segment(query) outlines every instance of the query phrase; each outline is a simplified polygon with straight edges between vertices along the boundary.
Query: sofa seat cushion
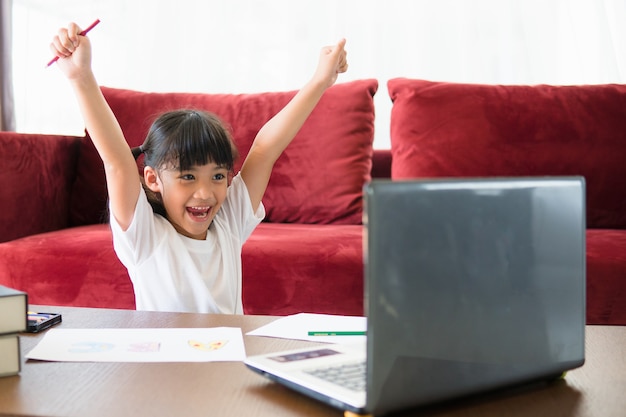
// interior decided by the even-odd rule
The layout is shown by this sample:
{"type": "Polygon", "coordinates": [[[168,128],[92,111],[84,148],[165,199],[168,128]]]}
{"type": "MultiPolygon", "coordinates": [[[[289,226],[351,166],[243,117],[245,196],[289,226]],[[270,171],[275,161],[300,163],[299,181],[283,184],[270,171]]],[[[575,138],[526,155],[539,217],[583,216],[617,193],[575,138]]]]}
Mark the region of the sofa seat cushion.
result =
{"type": "MultiPolygon", "coordinates": [[[[363,315],[363,283],[362,226],[350,225],[309,225],[261,223],[243,247],[243,295],[244,309],[247,314],[287,315],[302,312],[354,315],[363,315]]],[[[119,263],[112,247],[109,225],[90,225],[35,235],[0,244],[0,284],[27,291],[32,304],[134,309],[134,300],[132,285],[124,267],[119,263]]],[[[626,324],[626,314],[622,308],[626,292],[626,230],[590,229],[587,234],[587,324],[626,324]]]]}
{"type": "MultiPolygon", "coordinates": [[[[354,315],[363,315],[363,280],[362,225],[309,225],[261,223],[244,245],[242,257],[243,269],[243,301],[245,314],[287,315],[302,312],[354,315]]],[[[35,235],[0,244],[0,284],[28,292],[30,304],[135,309],[132,284],[124,267],[119,261],[113,249],[109,225],[99,224],[77,227],[35,235]]]]}
{"type": "MultiPolygon", "coordinates": [[[[264,199],[268,222],[332,224],[360,224],[362,210],[362,187],[371,177],[374,129],[374,106],[373,97],[378,87],[378,80],[369,79],[336,84],[328,89],[293,141],[276,162],[264,199]]],[[[288,103],[297,91],[245,94],[153,93],[102,87],[103,94],[114,112],[131,147],[138,146],[143,142],[153,120],[162,112],[184,108],[191,108],[213,112],[229,125],[240,154],[235,170],[239,170],[259,129],[288,103]]],[[[86,140],[81,149],[76,182],[73,191],[71,212],[73,224],[79,225],[100,222],[106,205],[106,191],[102,163],[90,139],[86,140]]]]}
{"type": "Polygon", "coordinates": [[[5,285],[25,291],[29,294],[29,303],[45,305],[58,305],[131,309],[135,308],[132,285],[125,268],[118,260],[113,250],[111,232],[108,225],[90,225],[34,235],[0,244],[0,281],[5,285]]]}
{"type": "Polygon", "coordinates": [[[363,315],[364,278],[363,267],[362,225],[313,225],[261,223],[243,246],[243,305],[246,314],[268,314],[285,315],[304,312],[351,315],[363,315]]]}
{"type": "Polygon", "coordinates": [[[626,241],[626,230],[590,229],[587,233],[587,324],[613,324],[626,325],[626,311],[624,307],[626,296],[626,241]]]}
{"type": "Polygon", "coordinates": [[[593,228],[626,228],[626,211],[624,203],[626,188],[624,169],[626,158],[626,85],[533,86],[517,85],[486,85],[436,82],[399,78],[388,81],[388,90],[393,103],[391,118],[392,175],[393,179],[428,177],[515,176],[576,175],[585,176],[587,196],[587,226],[593,228]]]}

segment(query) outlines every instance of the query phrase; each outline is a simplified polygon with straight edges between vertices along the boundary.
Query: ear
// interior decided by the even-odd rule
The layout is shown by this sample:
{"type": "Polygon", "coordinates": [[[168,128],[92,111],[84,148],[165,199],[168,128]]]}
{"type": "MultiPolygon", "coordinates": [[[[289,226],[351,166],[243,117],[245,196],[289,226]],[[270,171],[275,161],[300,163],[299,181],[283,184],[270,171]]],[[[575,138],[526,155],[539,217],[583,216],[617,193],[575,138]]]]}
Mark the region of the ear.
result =
{"type": "Polygon", "coordinates": [[[144,169],[144,180],[145,184],[152,192],[157,193],[161,193],[161,187],[160,180],[158,176],[158,172],[153,168],[147,165],[144,169]]]}

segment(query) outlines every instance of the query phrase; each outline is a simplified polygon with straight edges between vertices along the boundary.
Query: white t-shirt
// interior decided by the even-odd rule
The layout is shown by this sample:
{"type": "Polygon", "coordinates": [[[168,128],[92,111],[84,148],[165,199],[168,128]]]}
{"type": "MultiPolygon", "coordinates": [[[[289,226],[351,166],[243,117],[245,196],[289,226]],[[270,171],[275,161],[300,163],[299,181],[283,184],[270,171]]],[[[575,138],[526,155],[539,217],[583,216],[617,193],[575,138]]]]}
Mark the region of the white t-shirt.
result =
{"type": "Polygon", "coordinates": [[[140,193],[132,222],[127,230],[123,231],[113,216],[110,216],[114,248],[120,260],[128,270],[134,289],[137,310],[238,314],[243,314],[241,252],[243,244],[266,214],[262,203],[254,214],[245,183],[238,174],[233,179],[228,189],[226,198],[209,228],[206,240],[195,240],[179,234],[167,219],[154,213],[144,192],[140,193]]]}

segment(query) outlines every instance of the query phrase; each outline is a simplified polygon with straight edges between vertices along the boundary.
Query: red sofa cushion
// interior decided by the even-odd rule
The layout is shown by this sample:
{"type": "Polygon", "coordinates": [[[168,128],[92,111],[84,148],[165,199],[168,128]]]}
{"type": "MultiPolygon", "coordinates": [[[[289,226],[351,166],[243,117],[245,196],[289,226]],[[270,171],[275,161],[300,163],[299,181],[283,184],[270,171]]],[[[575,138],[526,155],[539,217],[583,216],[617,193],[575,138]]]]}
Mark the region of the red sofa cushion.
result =
{"type": "Polygon", "coordinates": [[[435,177],[581,175],[586,179],[587,203],[587,226],[597,228],[626,228],[626,208],[624,204],[626,192],[626,178],[623,173],[626,162],[626,85],[537,86],[464,84],[397,78],[388,81],[388,90],[393,103],[391,118],[392,178],[435,177]]]}
{"type": "Polygon", "coordinates": [[[0,171],[0,187],[3,203],[0,212],[0,242],[9,241],[24,236],[67,227],[69,222],[69,206],[70,190],[76,167],[79,138],[68,136],[62,136],[0,132],[0,154],[2,158],[2,167],[0,171]]]}
{"type": "Polygon", "coordinates": [[[65,229],[30,236],[0,244],[0,276],[4,285],[26,291],[32,304],[134,309],[135,305],[132,285],[125,268],[118,260],[113,250],[111,232],[108,225],[99,224],[65,229]]]}
{"type": "MultiPolygon", "coordinates": [[[[329,88],[292,143],[276,163],[264,200],[268,222],[318,223],[323,224],[360,224],[362,210],[362,187],[370,178],[372,161],[374,126],[374,110],[373,97],[378,87],[378,80],[370,79],[337,84],[329,88]]],[[[164,111],[181,108],[194,108],[210,111],[221,117],[231,128],[240,153],[240,159],[234,169],[239,169],[259,129],[295,95],[295,91],[249,94],[151,93],[102,87],[102,91],[116,116],[130,145],[137,146],[142,143],[154,118],[164,111]]],[[[106,206],[106,192],[102,164],[90,140],[86,140],[82,147],[72,199],[72,224],[89,224],[103,221],[103,211],[106,206]]]]}
{"type": "Polygon", "coordinates": [[[626,248],[626,230],[589,229],[586,234],[587,258],[587,289],[586,293],[587,301],[587,324],[603,324],[626,325],[626,311],[624,305],[626,298],[626,248]]]}
{"type": "Polygon", "coordinates": [[[243,306],[246,314],[267,314],[284,315],[307,312],[349,315],[363,315],[364,282],[363,277],[363,225],[319,225],[263,223],[256,228],[244,245],[242,253],[243,285],[243,306]]]}

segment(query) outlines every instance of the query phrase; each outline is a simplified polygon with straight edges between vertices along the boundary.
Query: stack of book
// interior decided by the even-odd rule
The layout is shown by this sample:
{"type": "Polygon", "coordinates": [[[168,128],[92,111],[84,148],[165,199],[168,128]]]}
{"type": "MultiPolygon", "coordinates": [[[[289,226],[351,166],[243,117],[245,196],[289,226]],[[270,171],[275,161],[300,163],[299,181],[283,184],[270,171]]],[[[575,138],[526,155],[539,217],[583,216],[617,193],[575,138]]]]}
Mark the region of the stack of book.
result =
{"type": "Polygon", "coordinates": [[[0,285],[0,377],[19,374],[21,367],[21,355],[19,333],[27,331],[27,318],[28,308],[27,293],[0,285]]]}

